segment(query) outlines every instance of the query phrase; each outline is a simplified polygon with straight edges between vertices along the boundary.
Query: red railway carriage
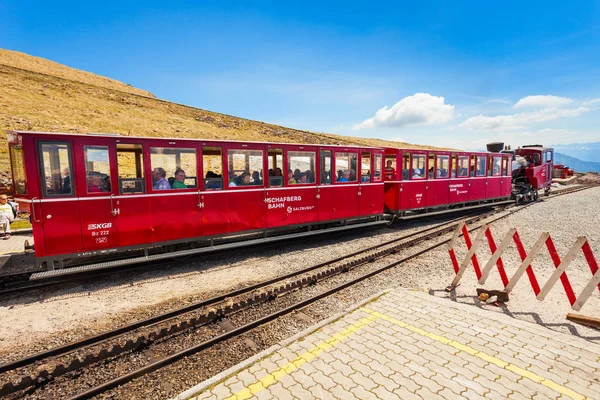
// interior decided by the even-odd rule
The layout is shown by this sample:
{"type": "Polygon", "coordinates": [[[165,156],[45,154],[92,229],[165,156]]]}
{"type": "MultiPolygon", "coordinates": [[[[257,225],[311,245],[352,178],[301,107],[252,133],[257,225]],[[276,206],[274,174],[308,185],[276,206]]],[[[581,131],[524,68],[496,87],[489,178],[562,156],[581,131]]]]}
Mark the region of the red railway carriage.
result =
{"type": "Polygon", "coordinates": [[[33,229],[35,255],[37,264],[46,263],[50,270],[68,258],[188,242],[249,232],[265,232],[279,228],[300,227],[350,220],[379,218],[383,213],[383,166],[384,150],[377,148],[178,139],[137,138],[114,135],[83,135],[11,131],[8,137],[16,200],[22,209],[30,212],[33,229]]]}
{"type": "Polygon", "coordinates": [[[406,149],[389,149],[385,150],[385,188],[384,198],[386,210],[391,213],[404,215],[405,211],[442,208],[450,206],[475,204],[483,202],[506,200],[511,197],[511,155],[496,153],[416,150],[406,149]]]}

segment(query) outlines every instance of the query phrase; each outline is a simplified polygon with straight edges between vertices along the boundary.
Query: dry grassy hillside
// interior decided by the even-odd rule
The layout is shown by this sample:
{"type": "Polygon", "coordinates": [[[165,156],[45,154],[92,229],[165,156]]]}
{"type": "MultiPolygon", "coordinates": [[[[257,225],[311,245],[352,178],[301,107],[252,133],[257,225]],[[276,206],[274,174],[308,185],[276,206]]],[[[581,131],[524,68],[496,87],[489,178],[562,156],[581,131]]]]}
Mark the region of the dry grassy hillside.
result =
{"type": "Polygon", "coordinates": [[[16,52],[0,49],[0,132],[0,176],[7,176],[9,169],[5,130],[28,130],[78,133],[95,132],[118,133],[124,135],[141,136],[222,139],[282,142],[296,142],[322,144],[356,144],[378,146],[423,148],[428,147],[397,142],[324,134],[292,129],[279,126],[225,115],[173,103],[158,99],[149,92],[137,89],[120,82],[68,67],[43,59],[16,52]]]}

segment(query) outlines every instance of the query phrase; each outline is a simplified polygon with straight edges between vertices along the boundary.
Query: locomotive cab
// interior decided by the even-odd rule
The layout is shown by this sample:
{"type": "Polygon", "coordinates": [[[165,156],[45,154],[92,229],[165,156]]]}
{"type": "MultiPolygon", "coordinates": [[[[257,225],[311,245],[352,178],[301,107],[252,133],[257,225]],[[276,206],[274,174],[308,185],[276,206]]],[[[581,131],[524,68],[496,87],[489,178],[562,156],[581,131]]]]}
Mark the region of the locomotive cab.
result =
{"type": "Polygon", "coordinates": [[[527,145],[515,150],[517,164],[517,169],[513,169],[513,192],[514,196],[518,202],[526,200],[536,200],[539,194],[539,191],[543,190],[545,195],[549,194],[551,186],[554,155],[553,149],[544,147],[540,145],[527,145]]]}

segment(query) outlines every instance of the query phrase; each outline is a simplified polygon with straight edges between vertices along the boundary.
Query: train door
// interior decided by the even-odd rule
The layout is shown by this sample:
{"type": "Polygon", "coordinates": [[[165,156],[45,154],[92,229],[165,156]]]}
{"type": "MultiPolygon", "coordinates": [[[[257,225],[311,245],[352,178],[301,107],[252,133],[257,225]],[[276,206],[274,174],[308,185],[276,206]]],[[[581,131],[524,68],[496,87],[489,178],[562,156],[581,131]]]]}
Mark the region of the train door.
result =
{"type": "Polygon", "coordinates": [[[120,237],[119,242],[120,246],[129,246],[150,243],[153,235],[152,216],[151,204],[145,179],[144,165],[150,160],[144,157],[143,146],[137,143],[116,143],[118,190],[115,205],[119,226],[120,237]]]}
{"type": "Polygon", "coordinates": [[[502,157],[497,155],[490,155],[488,158],[488,174],[486,192],[486,198],[491,199],[501,197],[503,180],[502,171],[502,157]]]}
{"type": "Polygon", "coordinates": [[[228,232],[238,232],[266,228],[266,212],[265,193],[263,181],[263,176],[265,149],[264,145],[238,143],[230,145],[227,151],[227,163],[228,167],[227,174],[227,212],[228,232]]]}
{"type": "Polygon", "coordinates": [[[171,141],[168,147],[162,146],[151,146],[149,150],[153,184],[152,193],[150,197],[153,232],[153,242],[163,242],[200,237],[202,233],[202,205],[199,201],[197,170],[197,144],[171,141]]]}
{"type": "Polygon", "coordinates": [[[469,155],[462,155],[452,154],[452,170],[449,188],[449,204],[466,203],[469,199],[469,155]]]}
{"type": "Polygon", "coordinates": [[[426,207],[427,189],[427,153],[419,151],[411,151],[411,161],[409,173],[409,181],[403,181],[401,191],[401,210],[421,208],[426,207]]]}
{"type": "Polygon", "coordinates": [[[333,184],[329,185],[320,185],[319,190],[318,216],[319,221],[343,219],[357,216],[359,211],[359,198],[358,194],[359,190],[358,177],[358,150],[353,149],[333,150],[333,160],[332,178],[333,184]]]}
{"type": "Polygon", "coordinates": [[[34,223],[41,223],[43,229],[45,254],[50,255],[79,251],[83,249],[81,230],[79,204],[76,197],[76,184],[72,180],[74,173],[71,141],[41,141],[37,143],[42,199],[39,203],[39,213],[36,208],[38,203],[34,199],[32,217],[34,223]]]}
{"type": "Polygon", "coordinates": [[[381,177],[383,152],[368,150],[361,150],[359,189],[359,216],[368,215],[379,214],[383,212],[383,191],[381,183],[382,179],[381,177]]]}
{"type": "Polygon", "coordinates": [[[228,218],[227,192],[224,189],[224,172],[223,149],[219,146],[202,146],[202,169],[204,176],[203,183],[203,190],[200,197],[203,206],[202,217],[202,228],[204,236],[211,236],[227,233],[229,228],[228,218]]]}
{"type": "Polygon", "coordinates": [[[486,196],[487,170],[487,159],[485,155],[471,155],[469,190],[469,201],[474,201],[484,199],[486,196]]]}
{"type": "Polygon", "coordinates": [[[93,252],[120,246],[120,233],[118,220],[119,208],[114,195],[119,192],[114,184],[116,171],[114,147],[108,145],[104,139],[97,140],[86,139],[85,145],[76,142],[77,165],[83,165],[83,168],[78,168],[78,172],[83,172],[76,176],[76,183],[80,201],[81,225],[84,249],[89,252],[93,252]]]}
{"type": "Polygon", "coordinates": [[[512,189],[512,168],[510,156],[504,155],[502,157],[502,187],[501,196],[506,197],[511,195],[512,189]]]}
{"type": "MultiPolygon", "coordinates": [[[[310,223],[317,221],[317,182],[316,177],[317,169],[316,164],[317,148],[306,146],[289,147],[285,152],[284,169],[287,174],[282,188],[269,187],[266,191],[265,201],[267,206],[267,218],[269,227],[273,226],[294,225],[310,223]]],[[[273,184],[278,184],[275,179],[273,184]]]]}
{"type": "Polygon", "coordinates": [[[427,187],[427,207],[433,207],[447,204],[449,200],[450,156],[443,154],[438,154],[434,157],[431,153],[429,158],[430,164],[427,187]]]}

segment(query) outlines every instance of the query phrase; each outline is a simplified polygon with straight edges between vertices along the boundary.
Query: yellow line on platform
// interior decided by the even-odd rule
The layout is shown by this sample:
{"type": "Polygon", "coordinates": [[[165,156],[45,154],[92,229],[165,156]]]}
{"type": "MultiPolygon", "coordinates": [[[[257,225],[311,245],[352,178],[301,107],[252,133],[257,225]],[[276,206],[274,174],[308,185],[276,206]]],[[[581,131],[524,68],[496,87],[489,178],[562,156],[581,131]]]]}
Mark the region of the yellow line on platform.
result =
{"type": "Polygon", "coordinates": [[[485,361],[507,370],[545,386],[559,393],[574,399],[581,400],[585,400],[586,397],[578,393],[555,382],[495,357],[472,348],[463,344],[439,335],[427,331],[376,311],[374,311],[366,307],[362,307],[361,310],[373,316],[384,320],[415,333],[439,342],[453,347],[485,361]]]}
{"type": "Polygon", "coordinates": [[[268,374],[256,382],[244,388],[232,396],[227,400],[243,400],[251,398],[257,393],[274,384],[286,375],[301,367],[305,363],[309,362],[323,352],[330,349],[340,342],[353,334],[365,326],[376,320],[378,318],[372,315],[362,319],[356,323],[350,325],[341,331],[334,334],[330,338],[308,351],[302,354],[284,366],[268,374]]]}

